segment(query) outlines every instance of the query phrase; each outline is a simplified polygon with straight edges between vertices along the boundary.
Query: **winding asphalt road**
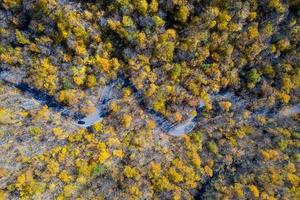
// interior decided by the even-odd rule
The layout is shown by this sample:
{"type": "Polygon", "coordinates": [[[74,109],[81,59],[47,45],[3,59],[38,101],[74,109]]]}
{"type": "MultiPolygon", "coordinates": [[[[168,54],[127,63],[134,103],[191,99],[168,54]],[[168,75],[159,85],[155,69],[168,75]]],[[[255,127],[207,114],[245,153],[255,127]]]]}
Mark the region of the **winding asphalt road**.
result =
{"type": "MultiPolygon", "coordinates": [[[[60,113],[63,117],[69,117],[73,118],[75,124],[80,127],[89,127],[99,121],[103,120],[103,118],[109,115],[109,103],[113,98],[113,88],[118,84],[123,87],[127,87],[131,88],[133,94],[140,107],[154,120],[159,128],[163,131],[170,135],[175,136],[180,136],[188,133],[192,131],[198,123],[201,117],[204,107],[204,102],[200,101],[197,107],[197,114],[195,117],[191,117],[185,121],[181,123],[172,123],[166,119],[163,115],[155,111],[151,108],[146,105],[144,96],[141,91],[137,89],[133,83],[128,78],[123,75],[119,75],[117,79],[112,81],[104,87],[99,101],[94,112],[88,116],[84,117],[78,113],[73,114],[66,108],[63,105],[56,101],[54,97],[49,95],[45,92],[36,89],[29,86],[28,84],[20,82],[13,83],[7,78],[10,72],[0,69],[0,80],[4,81],[8,86],[14,87],[27,94],[28,94],[42,104],[47,105],[51,109],[55,111],[60,113]]],[[[212,100],[220,98],[224,98],[230,101],[235,105],[240,107],[244,107],[243,101],[232,93],[228,93],[222,94],[217,94],[211,95],[212,100]]],[[[285,117],[296,114],[300,112],[300,103],[292,107],[282,110],[272,115],[274,119],[285,117]]],[[[257,114],[253,113],[254,118],[257,114]]]]}

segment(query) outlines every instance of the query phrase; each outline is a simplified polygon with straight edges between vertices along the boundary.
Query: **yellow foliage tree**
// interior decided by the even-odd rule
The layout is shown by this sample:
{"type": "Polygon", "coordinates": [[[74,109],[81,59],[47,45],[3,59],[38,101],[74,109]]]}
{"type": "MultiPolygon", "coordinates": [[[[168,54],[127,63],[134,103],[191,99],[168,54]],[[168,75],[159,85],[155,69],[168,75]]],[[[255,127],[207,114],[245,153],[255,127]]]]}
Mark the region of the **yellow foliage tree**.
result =
{"type": "Polygon", "coordinates": [[[7,124],[12,123],[12,116],[11,111],[10,113],[7,109],[3,108],[0,108],[0,124],[7,124]]]}
{"type": "Polygon", "coordinates": [[[57,68],[53,65],[51,63],[49,58],[43,58],[42,60],[35,65],[31,71],[31,76],[34,82],[35,87],[39,89],[44,89],[52,95],[54,94],[57,88],[57,86],[56,84],[58,80],[57,77],[58,73],[57,68]]]}
{"type": "Polygon", "coordinates": [[[64,103],[66,105],[73,105],[78,103],[80,98],[81,98],[82,95],[81,94],[76,91],[78,90],[70,89],[66,89],[68,90],[63,90],[59,92],[57,99],[60,102],[64,103]]]}
{"type": "Polygon", "coordinates": [[[73,80],[76,85],[79,86],[83,85],[86,79],[86,66],[82,66],[82,67],[78,69],[75,67],[72,68],[73,74],[73,80]]]}
{"type": "Polygon", "coordinates": [[[132,116],[129,114],[124,114],[122,118],[122,124],[126,127],[124,128],[129,128],[131,124],[132,120],[132,116]]]}
{"type": "Polygon", "coordinates": [[[15,34],[16,38],[17,41],[21,44],[25,45],[26,44],[30,44],[30,41],[17,29],[15,34]]]}
{"type": "Polygon", "coordinates": [[[124,175],[128,178],[132,178],[139,179],[140,177],[140,172],[134,167],[130,166],[126,165],[128,166],[125,166],[124,171],[124,175]]]}
{"type": "Polygon", "coordinates": [[[111,63],[109,59],[101,57],[98,55],[96,55],[95,60],[95,64],[99,69],[105,71],[103,72],[109,73],[111,69],[112,65],[111,67],[111,63]]]}
{"type": "Polygon", "coordinates": [[[59,175],[58,177],[65,183],[69,183],[72,179],[72,177],[68,174],[66,170],[63,170],[59,175]]]}
{"type": "Polygon", "coordinates": [[[51,159],[52,160],[49,160],[47,167],[47,171],[50,173],[48,174],[52,176],[56,176],[56,175],[59,171],[59,163],[51,159]]]}
{"type": "Polygon", "coordinates": [[[259,198],[259,192],[258,188],[254,185],[248,185],[249,190],[253,193],[252,194],[255,198],[259,198]]]}
{"type": "Polygon", "coordinates": [[[48,121],[49,119],[49,110],[47,106],[43,106],[40,110],[39,109],[33,117],[34,121],[48,121]]]}

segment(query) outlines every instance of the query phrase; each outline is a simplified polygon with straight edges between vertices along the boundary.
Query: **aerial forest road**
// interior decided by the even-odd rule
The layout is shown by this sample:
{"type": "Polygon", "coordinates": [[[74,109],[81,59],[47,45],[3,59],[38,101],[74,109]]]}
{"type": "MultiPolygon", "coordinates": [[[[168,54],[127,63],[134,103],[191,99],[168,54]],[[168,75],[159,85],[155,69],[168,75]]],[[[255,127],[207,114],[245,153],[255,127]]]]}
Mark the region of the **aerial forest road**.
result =
{"type": "MultiPolygon", "coordinates": [[[[119,84],[123,87],[128,87],[131,89],[134,96],[139,105],[156,123],[161,130],[172,136],[180,136],[188,133],[192,131],[201,119],[202,113],[204,110],[204,102],[200,101],[197,107],[197,115],[188,119],[181,123],[172,123],[166,119],[163,115],[155,111],[147,106],[143,95],[128,78],[123,75],[119,75],[117,79],[112,81],[104,87],[99,101],[94,112],[88,116],[84,117],[78,113],[71,113],[67,108],[55,100],[55,98],[47,93],[31,87],[27,84],[22,82],[13,82],[7,78],[11,75],[8,71],[0,70],[0,79],[7,85],[14,87],[27,94],[28,94],[42,104],[46,105],[51,109],[59,113],[64,117],[69,117],[73,118],[75,124],[80,127],[89,127],[99,121],[103,120],[103,118],[109,115],[109,103],[113,98],[113,90],[116,85],[119,84]]],[[[259,113],[251,113],[250,120],[254,119],[259,115],[264,115],[270,119],[271,121],[300,113],[300,104],[283,109],[275,113],[271,113],[267,111],[259,113]]],[[[236,96],[231,92],[215,94],[210,95],[211,101],[215,101],[226,100],[231,102],[236,106],[235,110],[237,111],[244,110],[246,106],[245,102],[240,98],[236,96]]],[[[205,122],[200,124],[205,126],[205,122]]]]}
{"type": "Polygon", "coordinates": [[[112,91],[115,85],[118,83],[122,85],[122,87],[130,87],[136,100],[141,108],[155,121],[159,128],[170,135],[175,136],[179,136],[191,132],[198,122],[200,118],[202,110],[204,107],[204,103],[201,101],[198,106],[197,111],[197,115],[188,119],[180,124],[175,124],[170,122],[161,114],[146,106],[144,98],[142,92],[138,90],[130,80],[121,75],[115,80],[110,83],[103,89],[101,97],[96,109],[92,114],[84,118],[77,121],[77,124],[82,127],[88,127],[92,125],[97,122],[102,120],[105,115],[106,117],[109,113],[108,105],[110,100],[112,100],[112,91]]]}

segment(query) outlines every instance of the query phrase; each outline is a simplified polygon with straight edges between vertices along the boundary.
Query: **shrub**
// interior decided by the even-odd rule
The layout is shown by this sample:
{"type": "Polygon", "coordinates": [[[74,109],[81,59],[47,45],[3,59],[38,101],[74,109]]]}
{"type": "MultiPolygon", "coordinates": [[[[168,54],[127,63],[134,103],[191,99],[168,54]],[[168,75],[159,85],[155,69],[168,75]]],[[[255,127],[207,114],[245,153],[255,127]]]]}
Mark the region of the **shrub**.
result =
{"type": "Polygon", "coordinates": [[[105,171],[105,167],[102,165],[99,164],[95,166],[92,173],[94,175],[92,176],[97,176],[102,175],[105,171]]]}
{"type": "Polygon", "coordinates": [[[209,151],[215,154],[218,154],[218,148],[217,144],[213,141],[209,141],[211,142],[208,142],[208,147],[209,151]]]}
{"type": "Polygon", "coordinates": [[[260,81],[261,80],[261,76],[260,73],[258,73],[257,69],[251,69],[247,74],[247,78],[249,82],[256,83],[260,81]]]}
{"type": "Polygon", "coordinates": [[[174,81],[175,79],[176,81],[177,77],[178,79],[181,73],[182,69],[180,64],[175,64],[171,72],[171,77],[174,81]]]}

